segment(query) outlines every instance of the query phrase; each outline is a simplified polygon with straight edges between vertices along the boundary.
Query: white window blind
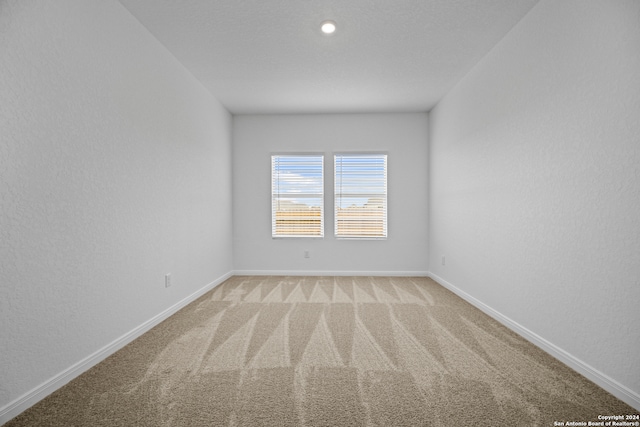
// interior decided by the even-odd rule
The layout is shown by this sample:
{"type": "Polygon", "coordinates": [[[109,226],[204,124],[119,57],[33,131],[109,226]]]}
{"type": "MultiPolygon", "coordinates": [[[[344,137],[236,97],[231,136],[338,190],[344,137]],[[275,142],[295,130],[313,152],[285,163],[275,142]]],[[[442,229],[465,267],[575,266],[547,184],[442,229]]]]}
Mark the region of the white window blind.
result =
{"type": "Polygon", "coordinates": [[[335,235],[339,238],[387,238],[387,154],[336,154],[335,159],[335,235]]]}
{"type": "Polygon", "coordinates": [[[271,159],[272,163],[272,237],[322,237],[324,232],[323,219],[324,192],[323,187],[323,163],[324,157],[320,155],[273,155],[271,159]]]}

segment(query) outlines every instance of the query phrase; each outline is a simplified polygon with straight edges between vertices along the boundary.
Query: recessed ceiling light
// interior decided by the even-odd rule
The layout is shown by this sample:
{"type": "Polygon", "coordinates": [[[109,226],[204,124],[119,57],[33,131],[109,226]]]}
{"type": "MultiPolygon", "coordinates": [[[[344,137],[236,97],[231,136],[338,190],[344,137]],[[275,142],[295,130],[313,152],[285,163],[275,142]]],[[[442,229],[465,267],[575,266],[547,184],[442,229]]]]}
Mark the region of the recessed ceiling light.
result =
{"type": "Polygon", "coordinates": [[[326,34],[330,34],[334,33],[336,29],[336,25],[334,21],[328,20],[326,21],[325,21],[321,24],[321,28],[322,32],[326,34]]]}

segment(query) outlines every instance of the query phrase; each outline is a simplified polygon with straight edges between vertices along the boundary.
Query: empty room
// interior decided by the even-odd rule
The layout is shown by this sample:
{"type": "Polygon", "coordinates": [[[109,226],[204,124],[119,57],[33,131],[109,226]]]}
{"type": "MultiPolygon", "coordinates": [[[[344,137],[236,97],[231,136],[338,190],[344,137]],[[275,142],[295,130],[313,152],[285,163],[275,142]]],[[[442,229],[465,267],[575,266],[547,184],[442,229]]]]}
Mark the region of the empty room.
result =
{"type": "Polygon", "coordinates": [[[0,426],[23,426],[640,426],[640,0],[273,0],[0,0],[0,426]]]}

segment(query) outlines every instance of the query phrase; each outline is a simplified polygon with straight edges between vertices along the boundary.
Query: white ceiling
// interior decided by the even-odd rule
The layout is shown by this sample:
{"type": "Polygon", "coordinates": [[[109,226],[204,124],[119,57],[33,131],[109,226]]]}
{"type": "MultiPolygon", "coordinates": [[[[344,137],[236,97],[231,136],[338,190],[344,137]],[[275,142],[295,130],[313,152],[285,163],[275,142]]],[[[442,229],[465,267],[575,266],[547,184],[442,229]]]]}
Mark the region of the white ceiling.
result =
{"type": "Polygon", "coordinates": [[[539,0],[187,0],[119,0],[199,80],[229,111],[236,114],[257,113],[405,112],[429,111],[539,0]],[[337,30],[331,37],[320,33],[320,23],[328,18],[337,22],[337,30]]]}

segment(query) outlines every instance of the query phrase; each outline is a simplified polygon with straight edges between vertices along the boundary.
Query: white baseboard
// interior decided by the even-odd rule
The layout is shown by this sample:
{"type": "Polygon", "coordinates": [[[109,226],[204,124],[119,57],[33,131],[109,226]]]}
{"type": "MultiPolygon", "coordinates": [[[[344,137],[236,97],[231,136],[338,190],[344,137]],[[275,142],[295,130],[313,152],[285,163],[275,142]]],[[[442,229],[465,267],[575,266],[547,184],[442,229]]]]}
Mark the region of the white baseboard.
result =
{"type": "Polygon", "coordinates": [[[0,425],[5,423],[72,380],[99,363],[181,309],[232,276],[234,272],[229,272],[200,289],[117,339],[89,356],[73,365],[0,409],[0,425]]]}
{"type": "Polygon", "coordinates": [[[375,276],[404,277],[427,277],[429,273],[426,271],[340,271],[292,270],[234,270],[234,275],[243,276],[366,276],[370,277],[375,276]]]}
{"type": "Polygon", "coordinates": [[[520,335],[555,358],[567,365],[619,399],[636,409],[640,411],[640,394],[637,393],[601,372],[569,353],[497,311],[433,273],[428,273],[429,277],[479,309],[502,324],[520,335]]]}

